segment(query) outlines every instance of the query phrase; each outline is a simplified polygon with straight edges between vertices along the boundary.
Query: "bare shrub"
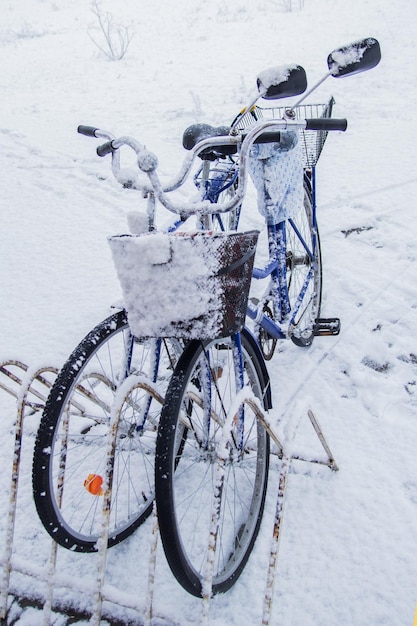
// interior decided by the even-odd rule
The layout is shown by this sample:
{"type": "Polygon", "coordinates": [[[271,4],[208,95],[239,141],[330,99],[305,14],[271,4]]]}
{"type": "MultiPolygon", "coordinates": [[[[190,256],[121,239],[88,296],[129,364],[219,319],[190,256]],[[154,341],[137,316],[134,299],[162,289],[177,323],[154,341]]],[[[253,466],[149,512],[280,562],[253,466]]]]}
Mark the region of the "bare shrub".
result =
{"type": "Polygon", "coordinates": [[[304,7],[304,0],[280,0],[280,4],[283,10],[287,12],[292,12],[296,10],[302,10],[304,7]]]}
{"type": "Polygon", "coordinates": [[[98,0],[94,0],[91,6],[91,10],[97,19],[98,23],[100,39],[98,41],[89,29],[88,33],[89,37],[100,51],[108,58],[113,61],[120,60],[124,57],[126,53],[133,36],[133,34],[128,27],[119,24],[115,22],[111,14],[103,11],[98,0]]]}

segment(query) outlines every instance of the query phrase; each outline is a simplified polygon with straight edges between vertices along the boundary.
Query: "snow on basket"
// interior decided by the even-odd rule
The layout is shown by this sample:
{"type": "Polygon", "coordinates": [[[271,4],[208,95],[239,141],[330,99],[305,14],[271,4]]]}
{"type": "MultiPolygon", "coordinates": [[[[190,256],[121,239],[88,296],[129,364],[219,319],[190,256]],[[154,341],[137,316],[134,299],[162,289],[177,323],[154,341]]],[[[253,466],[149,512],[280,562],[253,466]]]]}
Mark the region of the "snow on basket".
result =
{"type": "Polygon", "coordinates": [[[205,339],[230,335],[243,329],[258,235],[258,231],[235,233],[199,231],[194,233],[149,233],[138,235],[121,235],[110,237],[109,242],[122,290],[130,327],[134,336],[147,337],[175,337],[187,339],[205,339]]]}

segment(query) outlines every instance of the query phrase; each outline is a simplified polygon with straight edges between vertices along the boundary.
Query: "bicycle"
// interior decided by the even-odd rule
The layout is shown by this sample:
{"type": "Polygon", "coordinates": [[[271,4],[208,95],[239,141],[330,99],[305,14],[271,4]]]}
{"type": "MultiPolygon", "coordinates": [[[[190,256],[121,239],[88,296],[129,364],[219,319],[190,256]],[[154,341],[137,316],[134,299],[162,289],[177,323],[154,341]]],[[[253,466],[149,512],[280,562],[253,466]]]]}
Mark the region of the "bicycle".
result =
{"type": "MultiPolygon", "coordinates": [[[[37,511],[44,528],[59,545],[73,551],[88,553],[97,551],[102,526],[108,455],[106,442],[116,404],[118,416],[112,472],[112,490],[109,527],[108,548],[116,545],[131,535],[151,514],[154,497],[154,455],[157,427],[166,389],[175,365],[184,348],[184,341],[166,337],[146,338],[132,335],[126,310],[121,308],[93,328],[73,351],[61,369],[47,399],[35,442],[32,472],[32,490],[37,511]]],[[[145,219],[140,220],[139,230],[152,232],[155,228],[156,201],[153,186],[146,181],[132,180],[130,170],[122,168],[119,149],[109,149],[109,142],[116,140],[112,133],[89,126],[79,126],[78,132],[83,135],[109,141],[97,149],[99,156],[112,152],[112,172],[116,180],[126,188],[133,188],[148,196],[148,207],[145,219]]],[[[237,178],[237,164],[199,168],[195,175],[195,185],[201,190],[201,201],[209,204],[230,196],[237,178]]],[[[223,230],[238,226],[238,211],[230,210],[226,222],[219,214],[213,215],[207,210],[198,227],[223,230]]],[[[195,150],[185,161],[180,173],[159,192],[167,194],[179,188],[190,174],[196,154],[195,150]]],[[[138,216],[133,213],[127,217],[133,231],[138,228],[138,216]]],[[[168,229],[173,232],[183,225],[188,216],[182,216],[168,229]]],[[[126,144],[137,148],[136,142],[126,137],[126,144]]]]}
{"type": "MultiPolygon", "coordinates": [[[[125,311],[119,311],[103,322],[91,332],[72,354],[60,373],[48,399],[36,441],[33,466],[33,487],[36,506],[45,528],[59,544],[76,551],[89,552],[96,551],[101,517],[100,497],[109,486],[112,490],[108,546],[114,545],[132,533],[150,514],[154,492],[152,470],[156,431],[165,392],[173,393],[173,370],[178,381],[180,363],[188,362],[189,347],[184,351],[184,341],[179,337],[148,339],[132,331],[125,311]],[[110,486],[102,481],[105,474],[106,440],[111,414],[117,411],[118,425],[110,486]],[[130,474],[134,460],[138,463],[135,475],[130,474]],[[144,449],[145,435],[150,437],[150,445],[144,449]]],[[[229,213],[236,224],[240,206],[245,194],[244,154],[262,132],[249,134],[242,144],[243,134],[210,136],[196,143],[177,178],[163,188],[156,173],[157,159],[139,143],[129,137],[115,138],[110,133],[91,127],[79,127],[79,133],[109,140],[96,150],[101,157],[112,152],[112,169],[116,178],[126,186],[140,190],[148,196],[148,231],[154,230],[156,200],[180,217],[173,228],[178,228],[191,214],[199,213],[201,228],[214,226],[221,231],[227,228],[219,216],[229,213]],[[205,154],[222,159],[224,155],[236,153],[239,147],[239,157],[225,168],[207,167],[204,160],[202,180],[199,184],[203,192],[200,200],[188,205],[175,205],[168,200],[167,194],[182,185],[191,170],[196,155],[205,154]],[[147,176],[147,180],[125,178],[120,168],[119,148],[126,145],[137,153],[139,169],[147,176]],[[217,192],[210,196],[214,189],[213,180],[217,186],[217,192]]],[[[245,328],[241,333],[243,350],[255,364],[250,378],[259,382],[258,395],[266,398],[265,405],[269,406],[269,382],[266,368],[256,342],[245,328]]],[[[189,418],[174,445],[175,452],[186,458],[189,418]]],[[[268,438],[260,434],[259,445],[266,452],[259,469],[267,459],[268,438]]],[[[302,73],[298,69],[286,86],[293,88],[302,73]]],[[[265,318],[259,326],[270,334],[272,321],[265,318]]],[[[286,126],[296,129],[307,126],[287,119],[286,126]]],[[[279,137],[276,133],[260,140],[271,142],[279,137]]],[[[271,85],[263,95],[273,94],[278,85],[271,85]]],[[[219,346],[231,341],[238,342],[238,334],[231,340],[223,340],[219,346]]],[[[265,485],[266,472],[263,468],[261,484],[265,485]]],[[[223,367],[221,362],[216,369],[218,378],[223,367]]],[[[280,128],[275,122],[264,128],[280,128]]],[[[160,428],[158,439],[165,432],[160,428]]],[[[295,95],[283,90],[283,95],[295,95]]],[[[196,586],[193,593],[201,593],[196,586]]],[[[159,466],[154,473],[159,476],[159,466]]],[[[208,374],[213,376],[213,367],[208,374]]]]}
{"type": "MultiPolygon", "coordinates": [[[[338,334],[341,323],[336,319],[320,319],[321,289],[321,261],[316,216],[314,162],[304,170],[304,205],[297,216],[289,216],[268,223],[269,260],[265,268],[254,268],[254,279],[272,276],[265,295],[258,303],[248,305],[246,313],[254,322],[259,344],[246,326],[239,332],[190,342],[179,359],[167,389],[157,436],[155,468],[156,500],[160,532],[166,557],[174,576],[186,591],[198,598],[228,591],[243,571],[253,547],[261,524],[267,488],[271,437],[277,447],[278,455],[282,457],[283,449],[266,415],[271,408],[271,386],[265,361],[271,358],[277,340],[290,337],[299,346],[309,347],[314,336],[338,334]],[[293,275],[302,273],[300,283],[293,275]]],[[[272,142],[280,138],[274,132],[281,131],[290,142],[294,138],[284,134],[289,130],[346,130],[346,121],[327,119],[296,121],[304,96],[278,120],[260,120],[259,110],[251,103],[237,119],[244,123],[250,117],[251,125],[248,131],[240,133],[239,178],[245,176],[249,151],[257,140],[272,142]]],[[[328,57],[329,75],[343,76],[374,67],[380,60],[379,43],[369,39],[335,51],[328,57]]],[[[300,69],[287,72],[287,79],[271,90],[270,98],[293,95],[302,81],[300,69]]],[[[264,211],[267,223],[271,215],[264,211]]]]}
{"type": "MultiPolygon", "coordinates": [[[[151,513],[154,497],[154,450],[160,411],[168,382],[178,358],[184,347],[184,342],[174,338],[143,338],[132,335],[125,309],[116,311],[90,331],[70,355],[60,371],[48,397],[36,438],[32,468],[33,495],[38,514],[46,530],[57,543],[70,550],[87,553],[96,551],[102,527],[102,503],[106,488],[107,437],[116,403],[118,403],[118,426],[115,442],[111,509],[110,514],[108,546],[114,546],[132,534],[151,513]]],[[[201,173],[197,173],[196,184],[207,186],[203,198],[215,202],[229,186],[230,167],[226,172],[220,169],[216,174],[211,173],[210,183],[201,183],[201,173]]],[[[155,227],[155,199],[150,186],[137,184],[136,188],[150,196],[145,230],[153,231],[155,227]]],[[[126,187],[134,187],[134,183],[125,178],[118,151],[113,151],[112,170],[116,179],[126,187]]],[[[186,159],[185,171],[164,189],[166,193],[179,187],[190,172],[193,159],[186,159]]],[[[80,126],[77,132],[89,136],[111,140],[111,133],[90,127],[80,126]]],[[[207,214],[204,219],[206,228],[211,225],[223,230],[223,222],[207,214]]],[[[180,219],[172,226],[172,230],[179,228],[185,221],[180,219]]]]}

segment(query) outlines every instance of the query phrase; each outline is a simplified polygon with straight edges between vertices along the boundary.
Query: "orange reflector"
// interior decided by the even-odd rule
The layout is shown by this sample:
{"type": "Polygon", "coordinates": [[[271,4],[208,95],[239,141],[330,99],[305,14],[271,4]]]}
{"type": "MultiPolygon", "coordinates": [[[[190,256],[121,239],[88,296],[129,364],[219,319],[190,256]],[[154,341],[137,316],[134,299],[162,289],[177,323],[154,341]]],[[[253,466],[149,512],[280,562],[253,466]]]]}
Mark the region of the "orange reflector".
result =
{"type": "Polygon", "coordinates": [[[102,489],[103,479],[100,475],[94,474],[89,474],[87,478],[84,482],[84,486],[87,490],[91,494],[100,496],[104,494],[104,490],[102,489]]]}

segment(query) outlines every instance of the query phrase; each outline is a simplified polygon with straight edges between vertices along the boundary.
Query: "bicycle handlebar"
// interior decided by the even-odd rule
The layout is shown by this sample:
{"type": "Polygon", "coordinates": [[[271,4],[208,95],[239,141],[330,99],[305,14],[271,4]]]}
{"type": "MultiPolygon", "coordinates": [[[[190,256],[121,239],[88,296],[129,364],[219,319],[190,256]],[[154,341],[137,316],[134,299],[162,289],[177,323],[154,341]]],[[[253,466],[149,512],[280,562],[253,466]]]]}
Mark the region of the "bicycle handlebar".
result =
{"type": "Polygon", "coordinates": [[[95,127],[83,125],[79,125],[77,131],[77,132],[86,136],[95,137],[96,137],[96,133],[99,129],[95,127]]]}
{"type": "Polygon", "coordinates": [[[344,132],[347,128],[347,119],[327,118],[318,118],[316,119],[306,119],[306,130],[324,131],[340,131],[344,132]]]}
{"type": "Polygon", "coordinates": [[[98,138],[106,138],[110,140],[115,138],[113,134],[106,131],[101,130],[96,127],[84,125],[78,125],[77,132],[86,136],[98,138]]]}
{"type": "Polygon", "coordinates": [[[345,131],[347,127],[347,119],[317,118],[319,119],[295,120],[282,119],[266,120],[261,120],[247,131],[240,133],[206,138],[198,142],[187,156],[179,173],[174,181],[163,187],[156,171],[158,164],[157,156],[143,145],[131,137],[126,136],[115,139],[110,133],[88,126],[78,126],[78,132],[87,136],[102,137],[109,140],[97,148],[97,154],[102,157],[112,153],[112,169],[117,180],[120,167],[118,156],[118,149],[125,145],[131,148],[137,154],[137,163],[140,170],[147,175],[150,185],[134,181],[131,186],[146,193],[152,191],[164,207],[183,218],[195,214],[223,213],[232,209],[242,201],[245,193],[247,176],[247,160],[250,149],[254,143],[272,143],[279,142],[281,131],[298,130],[336,131],[345,131]],[[240,150],[238,186],[235,194],[232,199],[224,203],[213,203],[207,200],[178,205],[167,198],[166,194],[180,187],[187,177],[191,169],[192,164],[197,156],[206,150],[224,147],[229,149],[229,155],[231,145],[240,150]]]}
{"type": "Polygon", "coordinates": [[[114,152],[117,148],[113,147],[113,141],[109,141],[97,147],[96,152],[98,156],[102,157],[106,156],[106,155],[114,152]]]}
{"type": "MultiPolygon", "coordinates": [[[[305,120],[305,130],[320,131],[346,131],[347,127],[347,121],[344,117],[339,119],[333,118],[311,118],[305,120]]],[[[253,143],[255,144],[280,142],[280,131],[269,131],[264,133],[262,133],[253,143]]]]}

